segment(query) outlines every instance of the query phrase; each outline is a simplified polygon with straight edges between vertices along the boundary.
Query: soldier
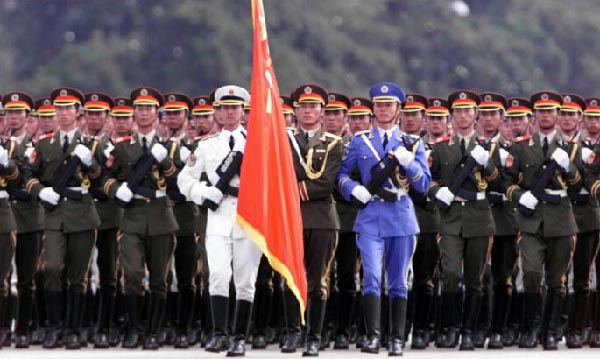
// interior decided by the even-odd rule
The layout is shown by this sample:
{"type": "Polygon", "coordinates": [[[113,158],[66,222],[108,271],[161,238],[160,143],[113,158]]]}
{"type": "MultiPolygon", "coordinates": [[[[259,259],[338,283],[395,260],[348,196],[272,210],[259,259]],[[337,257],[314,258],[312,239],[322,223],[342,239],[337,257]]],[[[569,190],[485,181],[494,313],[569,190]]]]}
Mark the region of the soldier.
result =
{"type": "MultiPolygon", "coordinates": [[[[339,220],[332,195],[335,184],[335,177],[340,167],[343,146],[339,137],[325,132],[321,127],[321,122],[328,99],[327,91],[316,85],[308,84],[297,87],[291,95],[298,122],[298,129],[288,132],[290,138],[300,194],[300,206],[303,220],[304,264],[306,270],[308,290],[306,345],[302,356],[318,356],[325,313],[325,305],[329,295],[329,275],[337,241],[339,227],[339,220]]],[[[294,352],[300,341],[300,319],[299,304],[287,286],[284,290],[284,306],[288,333],[281,347],[282,352],[294,352]]]]}
{"type": "Polygon", "coordinates": [[[291,128],[296,127],[297,123],[294,112],[293,103],[290,96],[280,96],[280,97],[282,101],[282,107],[287,128],[291,128]]]}
{"type": "MultiPolygon", "coordinates": [[[[17,320],[15,331],[15,348],[29,348],[29,332],[32,316],[33,302],[35,290],[33,278],[36,271],[42,243],[43,225],[43,211],[38,201],[33,201],[30,195],[26,192],[20,183],[17,188],[13,188],[9,190],[11,204],[17,227],[15,258],[18,282],[17,286],[19,301],[17,320]]],[[[14,138],[13,157],[20,169],[28,159],[33,150],[32,138],[27,132],[25,127],[28,116],[33,107],[33,100],[29,95],[21,92],[15,92],[5,95],[2,99],[2,104],[5,109],[8,127],[14,138]]]]}
{"type": "Polygon", "coordinates": [[[67,336],[65,345],[66,349],[80,349],[79,335],[84,306],[87,278],[98,226],[100,221],[92,196],[89,192],[91,182],[99,179],[101,169],[89,148],[82,144],[81,134],[76,125],[78,110],[83,100],[83,96],[79,90],[68,88],[60,88],[52,91],[51,98],[56,110],[60,130],[53,135],[46,135],[39,140],[24,169],[25,188],[35,200],[39,199],[45,206],[45,239],[43,245],[45,256],[45,295],[49,326],[43,348],[56,348],[62,346],[62,335],[61,326],[65,329],[67,336]],[[63,307],[63,270],[67,270],[66,281],[67,295],[66,308],[63,307]],[[66,316],[62,315],[65,308],[66,316]]]}
{"type": "Polygon", "coordinates": [[[443,324],[446,329],[446,338],[439,346],[445,348],[454,348],[458,343],[461,315],[458,309],[462,300],[462,294],[459,287],[464,273],[465,297],[462,318],[462,334],[460,350],[474,350],[472,336],[476,327],[482,294],[482,277],[488,263],[494,229],[494,224],[489,203],[485,195],[488,186],[492,189],[499,177],[499,173],[493,161],[489,161],[489,153],[478,143],[479,139],[474,127],[480,96],[469,90],[460,90],[449,94],[448,101],[452,110],[453,127],[456,134],[447,141],[443,141],[435,145],[431,153],[432,184],[428,195],[442,207],[440,215],[440,240],[442,279],[443,324]]]}
{"type": "Polygon", "coordinates": [[[557,350],[557,339],[556,334],[560,321],[563,299],[566,291],[565,278],[575,245],[575,235],[577,228],[570,200],[567,196],[567,189],[579,193],[582,183],[576,164],[580,159],[579,155],[571,161],[567,152],[561,148],[565,143],[555,129],[559,109],[562,104],[562,96],[549,91],[532,94],[531,99],[539,132],[515,140],[506,162],[506,196],[512,201],[519,204],[519,213],[517,220],[521,236],[519,244],[523,274],[527,334],[521,337],[519,347],[532,348],[537,346],[540,312],[542,305],[542,276],[545,269],[545,281],[547,289],[542,332],[544,350],[557,350]]]}
{"type": "Polygon", "coordinates": [[[229,162],[235,161],[239,164],[244,150],[246,133],[241,124],[243,116],[243,104],[249,100],[249,93],[243,88],[236,86],[223,86],[216,91],[215,98],[219,103],[222,112],[221,120],[224,127],[220,133],[206,138],[200,142],[181,173],[178,182],[181,193],[198,204],[216,208],[208,210],[208,220],[206,234],[206,246],[210,276],[209,280],[213,323],[215,334],[211,341],[206,344],[206,351],[217,352],[228,349],[227,356],[245,356],[245,341],[250,324],[257,272],[261,254],[259,249],[235,223],[235,213],[239,183],[239,167],[229,162]],[[232,340],[228,342],[227,333],[229,298],[229,285],[232,275],[232,262],[236,299],[232,340]],[[206,172],[209,182],[199,180],[202,172],[206,172]]]}
{"type": "MultiPolygon", "coordinates": [[[[174,255],[175,261],[175,269],[180,300],[179,305],[179,325],[176,339],[174,344],[175,348],[187,348],[189,345],[187,337],[194,311],[195,293],[195,280],[197,268],[197,245],[195,235],[199,221],[199,210],[195,203],[188,201],[180,192],[176,187],[169,191],[169,196],[174,203],[173,210],[180,229],[176,232],[177,244],[174,255]]],[[[166,123],[171,132],[169,148],[169,155],[181,170],[194,149],[194,139],[188,138],[184,130],[186,122],[193,105],[192,100],[184,94],[169,93],[164,95],[166,100],[164,107],[166,118],[166,123]]]]}
{"type": "Polygon", "coordinates": [[[167,196],[167,189],[175,184],[177,169],[167,150],[158,140],[156,131],[153,127],[158,115],[158,109],[163,103],[163,96],[155,89],[142,87],[132,91],[130,96],[134,109],[134,118],[138,127],[138,134],[115,140],[115,146],[105,163],[106,169],[102,181],[104,191],[119,202],[125,208],[121,226],[122,235],[120,239],[121,259],[124,268],[126,305],[129,318],[129,330],[122,344],[123,348],[137,348],[140,339],[143,293],[142,285],[144,278],[146,265],[149,271],[150,301],[150,312],[144,340],[144,349],[159,349],[158,332],[164,312],[167,288],[166,276],[175,245],[174,233],[178,228],[173,212],[171,203],[167,196]]]}
{"type": "MultiPolygon", "coordinates": [[[[413,266],[414,276],[413,283],[414,305],[414,328],[411,345],[411,349],[426,349],[429,343],[428,325],[432,314],[434,291],[434,273],[439,260],[440,254],[437,242],[440,218],[439,211],[434,202],[429,199],[426,194],[420,193],[410,187],[409,193],[415,206],[415,211],[420,230],[413,258],[413,266]]],[[[427,133],[421,140],[424,146],[427,159],[435,144],[445,140],[445,133],[450,115],[447,99],[418,97],[416,102],[413,95],[413,108],[417,108],[417,112],[425,108],[425,121],[427,133]]],[[[413,126],[414,131],[418,131],[420,126],[413,126]]],[[[404,121],[405,125],[410,121],[404,121]]]]}
{"type": "Polygon", "coordinates": [[[114,132],[112,135],[112,139],[116,139],[121,137],[130,136],[132,135],[133,119],[133,109],[131,99],[119,97],[114,99],[114,105],[111,110],[110,115],[113,119],[114,123],[114,132]]]}
{"type": "Polygon", "coordinates": [[[27,117],[27,118],[25,126],[25,130],[30,138],[36,137],[38,133],[39,129],[39,118],[33,107],[32,108],[32,109],[27,117]]]}
{"type": "Polygon", "coordinates": [[[389,356],[402,355],[406,315],[407,296],[406,275],[415,244],[415,236],[419,231],[411,199],[408,195],[408,186],[414,186],[417,191],[425,192],[429,186],[431,177],[426,163],[425,153],[422,144],[418,143],[412,152],[405,147],[415,139],[400,132],[396,126],[402,103],[405,99],[404,90],[394,83],[384,82],[372,86],[369,93],[374,105],[374,123],[376,127],[369,132],[357,133],[346,150],[341,170],[338,175],[338,186],[346,200],[355,199],[364,205],[357,215],[354,230],[357,234],[357,246],[360,251],[363,262],[364,280],[363,299],[368,339],[360,351],[370,353],[378,353],[380,347],[379,326],[381,311],[381,286],[382,262],[385,252],[385,267],[388,276],[391,330],[387,347],[389,356]],[[350,173],[356,165],[359,169],[363,186],[350,178],[350,173]],[[384,176],[379,181],[372,171],[373,168],[379,168],[379,176],[384,176]]]}
{"type": "Polygon", "coordinates": [[[57,129],[57,124],[56,113],[54,105],[49,97],[44,97],[35,101],[34,105],[35,105],[36,112],[40,120],[39,128],[39,132],[43,135],[44,134],[54,133],[57,129]]]}
{"type": "MultiPolygon", "coordinates": [[[[568,348],[582,348],[582,333],[585,321],[588,317],[588,303],[591,271],[598,248],[598,231],[600,227],[600,209],[597,202],[584,187],[578,193],[569,192],[578,231],[571,269],[573,293],[570,305],[566,342],[568,348]]],[[[589,161],[594,149],[585,146],[579,127],[583,117],[583,112],[586,108],[586,102],[580,97],[573,94],[563,95],[563,103],[560,110],[559,119],[559,126],[564,139],[568,144],[569,159],[574,159],[580,154],[582,158],[582,163],[576,163],[581,174],[584,170],[583,165],[589,161]]]]}

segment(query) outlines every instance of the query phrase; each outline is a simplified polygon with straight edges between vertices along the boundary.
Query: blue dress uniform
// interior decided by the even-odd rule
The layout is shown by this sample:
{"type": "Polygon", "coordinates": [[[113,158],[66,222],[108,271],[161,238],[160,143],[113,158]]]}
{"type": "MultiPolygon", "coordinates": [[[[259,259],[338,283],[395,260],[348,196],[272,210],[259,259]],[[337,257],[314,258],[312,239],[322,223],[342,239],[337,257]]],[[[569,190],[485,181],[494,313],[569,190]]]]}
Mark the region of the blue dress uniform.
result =
{"type": "MultiPolygon", "coordinates": [[[[431,179],[423,146],[420,142],[414,154],[414,159],[406,166],[400,166],[393,179],[387,180],[382,185],[386,191],[397,192],[397,201],[386,201],[375,194],[359,212],[354,226],[357,237],[357,244],[363,260],[364,284],[363,292],[367,329],[370,343],[375,339],[378,348],[382,264],[385,252],[385,263],[388,275],[389,295],[392,305],[392,339],[402,340],[406,313],[407,286],[406,282],[407,270],[415,245],[415,235],[420,233],[412,201],[407,194],[409,184],[419,192],[427,192],[431,179]]],[[[371,182],[371,170],[385,156],[414,139],[404,134],[397,128],[393,129],[384,148],[384,129],[375,129],[356,134],[348,146],[337,179],[344,199],[351,201],[354,189],[361,184],[349,178],[354,167],[359,169],[362,183],[366,185],[371,182]]],[[[389,83],[382,83],[372,87],[370,91],[371,97],[375,103],[379,99],[385,101],[391,98],[399,102],[404,101],[404,93],[399,86],[389,83]]]]}

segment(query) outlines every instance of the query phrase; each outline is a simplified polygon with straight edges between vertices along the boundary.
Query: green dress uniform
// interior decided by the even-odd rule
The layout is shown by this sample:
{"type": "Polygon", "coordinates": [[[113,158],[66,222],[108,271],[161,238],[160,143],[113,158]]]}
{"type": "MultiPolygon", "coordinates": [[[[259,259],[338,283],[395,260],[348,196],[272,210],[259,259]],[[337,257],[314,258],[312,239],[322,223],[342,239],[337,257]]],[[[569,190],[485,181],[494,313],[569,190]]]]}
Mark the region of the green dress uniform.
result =
{"type": "MultiPolygon", "coordinates": [[[[157,195],[149,198],[136,194],[125,207],[120,229],[122,233],[120,239],[120,256],[124,271],[124,289],[130,329],[123,343],[123,347],[137,347],[141,332],[142,307],[144,291],[143,287],[146,265],[149,272],[149,288],[152,295],[150,319],[147,326],[148,335],[157,336],[164,310],[167,290],[166,277],[175,246],[174,234],[179,228],[173,212],[173,204],[166,194],[167,187],[176,185],[177,168],[173,160],[167,156],[162,162],[153,165],[151,170],[143,176],[140,186],[157,195]]],[[[121,138],[115,141],[115,147],[106,161],[102,181],[103,190],[114,199],[118,189],[132,174],[139,160],[144,156],[153,156],[148,153],[153,145],[159,142],[158,138],[151,133],[148,140],[139,134],[121,138]],[[142,144],[146,140],[146,150],[142,144]]]]}
{"type": "MultiPolygon", "coordinates": [[[[446,329],[446,339],[440,347],[453,348],[457,345],[461,319],[459,308],[462,297],[460,285],[464,273],[464,283],[466,291],[463,315],[463,336],[460,349],[472,349],[471,337],[476,327],[482,293],[482,280],[489,258],[495,226],[489,202],[484,194],[487,188],[493,189],[499,185],[500,174],[491,158],[484,167],[477,165],[473,168],[476,184],[468,179],[461,185],[462,189],[475,195],[476,200],[468,200],[455,194],[455,198],[446,209],[440,211],[440,236],[439,245],[441,253],[443,317],[443,325],[446,329]]],[[[436,194],[440,189],[451,185],[455,174],[455,170],[461,170],[467,157],[477,144],[478,134],[474,131],[468,141],[456,135],[435,145],[431,153],[431,164],[432,184],[428,193],[429,197],[436,201],[436,194]],[[464,142],[464,154],[462,148],[464,142]]]]}
{"type": "MultiPolygon", "coordinates": [[[[91,181],[99,179],[101,171],[96,159],[92,158],[92,165],[84,172],[81,165],[66,183],[70,190],[81,193],[81,199],[62,196],[56,206],[45,210],[44,220],[45,236],[43,247],[45,258],[44,266],[46,307],[50,329],[43,346],[52,349],[61,345],[61,324],[65,318],[64,327],[68,329],[67,346],[78,348],[75,340],[79,333],[83,311],[89,270],[96,237],[96,229],[101,224],[92,195],[88,192],[91,181]],[[67,294],[66,318],[63,313],[63,271],[66,271],[68,295],[67,294]]],[[[41,192],[45,187],[51,187],[55,174],[66,161],[73,161],[73,152],[76,146],[82,142],[80,132],[76,129],[65,153],[63,149],[65,139],[61,140],[62,129],[53,135],[47,135],[40,139],[23,170],[25,188],[34,200],[38,200],[41,192]]]]}
{"type": "MultiPolygon", "coordinates": [[[[332,194],[335,184],[336,176],[341,164],[343,148],[341,138],[319,129],[313,135],[307,139],[308,133],[297,129],[293,135],[293,140],[297,143],[297,148],[293,143],[293,154],[300,195],[304,234],[304,261],[307,279],[308,290],[307,321],[307,349],[312,346],[318,351],[325,311],[325,306],[329,293],[329,275],[336,247],[340,225],[339,219],[332,194]],[[301,165],[301,161],[305,162],[306,168],[301,165]]],[[[284,291],[285,314],[287,323],[288,335],[282,346],[282,351],[294,351],[300,337],[300,317],[298,301],[287,287],[284,291]]]]}
{"type": "MultiPolygon", "coordinates": [[[[545,281],[547,289],[543,328],[544,334],[544,347],[555,347],[555,335],[559,325],[563,300],[566,290],[566,276],[574,249],[577,226],[571,201],[567,194],[567,189],[571,192],[578,193],[583,185],[577,165],[581,160],[579,154],[569,163],[569,171],[555,170],[554,176],[556,180],[545,185],[544,192],[555,199],[557,203],[553,203],[545,197],[539,198],[539,202],[531,215],[518,214],[517,219],[520,234],[519,243],[524,285],[524,302],[526,318],[527,335],[523,335],[519,346],[528,348],[537,346],[537,337],[539,330],[539,321],[542,304],[542,281],[545,271],[545,281]]],[[[522,196],[539,184],[541,173],[547,170],[554,151],[563,145],[563,139],[557,134],[549,141],[546,136],[542,141],[542,133],[537,133],[532,136],[516,138],[506,162],[505,180],[506,196],[515,204],[519,203],[522,196]]]]}

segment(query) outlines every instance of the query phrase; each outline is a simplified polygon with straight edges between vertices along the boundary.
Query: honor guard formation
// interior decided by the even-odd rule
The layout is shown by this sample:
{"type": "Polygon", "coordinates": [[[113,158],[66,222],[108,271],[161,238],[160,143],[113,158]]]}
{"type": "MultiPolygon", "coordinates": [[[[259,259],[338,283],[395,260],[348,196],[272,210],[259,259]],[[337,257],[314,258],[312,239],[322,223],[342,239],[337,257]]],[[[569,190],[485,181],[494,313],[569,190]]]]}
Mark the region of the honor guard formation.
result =
{"type": "Polygon", "coordinates": [[[396,83],[383,82],[374,85],[361,97],[351,97],[310,83],[299,86],[281,101],[299,192],[308,298],[305,314],[289,287],[235,221],[239,190],[240,176],[251,110],[248,90],[231,84],[197,97],[145,87],[135,88],[127,98],[63,87],[38,100],[18,90],[1,95],[0,154],[0,346],[79,349],[86,346],[156,349],[167,346],[244,356],[247,348],[279,347],[282,353],[301,351],[303,356],[318,356],[323,349],[351,350],[401,356],[405,347],[419,351],[431,346],[467,350],[513,347],[556,350],[562,340],[567,348],[600,347],[599,235],[600,223],[600,98],[540,91],[527,98],[507,98],[498,93],[457,90],[442,98],[406,92],[396,83]]]}

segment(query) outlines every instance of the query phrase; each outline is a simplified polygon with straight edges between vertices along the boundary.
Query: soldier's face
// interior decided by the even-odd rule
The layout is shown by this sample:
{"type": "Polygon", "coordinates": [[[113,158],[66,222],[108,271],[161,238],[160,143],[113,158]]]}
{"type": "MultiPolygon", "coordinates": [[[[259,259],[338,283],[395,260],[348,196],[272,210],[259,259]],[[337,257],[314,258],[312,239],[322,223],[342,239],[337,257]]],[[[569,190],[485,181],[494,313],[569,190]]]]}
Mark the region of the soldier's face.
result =
{"type": "Polygon", "coordinates": [[[498,130],[499,126],[502,121],[504,116],[500,110],[495,110],[491,111],[480,111],[479,116],[479,120],[482,130],[488,133],[492,133],[498,130]]]}
{"type": "Polygon", "coordinates": [[[509,121],[512,134],[513,137],[517,137],[525,135],[528,131],[529,121],[529,117],[525,115],[523,116],[516,116],[510,117],[509,121]]]}
{"type": "Polygon", "coordinates": [[[511,140],[513,136],[510,122],[506,119],[507,120],[502,121],[499,127],[499,131],[503,138],[507,140],[511,140]]]}
{"type": "Polygon", "coordinates": [[[568,132],[576,130],[580,121],[582,116],[580,112],[560,111],[559,118],[559,125],[562,131],[568,132]]]}
{"type": "Polygon", "coordinates": [[[27,118],[27,114],[26,110],[8,109],[5,112],[5,117],[8,127],[12,131],[18,131],[22,129],[25,125],[27,118]]]}
{"type": "Polygon", "coordinates": [[[325,131],[336,134],[340,133],[346,124],[346,112],[340,109],[330,110],[325,111],[324,118],[324,127],[325,131]]]}
{"type": "Polygon", "coordinates": [[[535,112],[535,118],[539,129],[543,131],[550,131],[554,129],[557,121],[558,115],[558,109],[536,109],[535,112]]]}
{"type": "Polygon", "coordinates": [[[457,108],[452,111],[452,118],[454,125],[454,129],[458,131],[463,130],[468,130],[473,128],[477,114],[477,110],[473,107],[468,108],[457,108]]]}
{"type": "Polygon", "coordinates": [[[102,130],[108,117],[108,111],[104,110],[100,111],[86,111],[86,114],[85,114],[87,122],[88,131],[93,134],[102,130]]]}
{"type": "Polygon", "coordinates": [[[600,133],[600,116],[593,116],[586,115],[584,118],[585,127],[588,132],[589,135],[596,136],[600,133]]]}
{"type": "Polygon", "coordinates": [[[157,107],[154,105],[141,104],[134,106],[134,117],[139,127],[148,127],[152,126],[157,119],[158,111],[157,107]]]}
{"type": "Polygon", "coordinates": [[[197,115],[193,116],[194,120],[194,126],[199,135],[207,134],[212,128],[214,124],[214,117],[211,113],[206,115],[197,115]]]}
{"type": "Polygon", "coordinates": [[[404,111],[400,112],[400,120],[402,131],[411,134],[417,134],[420,132],[422,124],[424,117],[423,111],[419,110],[419,111],[404,112],[404,111]]]}
{"type": "Polygon", "coordinates": [[[446,133],[448,118],[448,116],[427,116],[426,121],[426,126],[428,135],[432,137],[438,137],[442,136],[446,133]]]}
{"type": "Polygon", "coordinates": [[[298,104],[300,105],[295,109],[298,122],[301,128],[308,129],[312,129],[317,127],[320,125],[322,116],[324,115],[324,111],[321,103],[313,102],[306,102],[298,104]]]}
{"type": "Polygon", "coordinates": [[[131,116],[115,116],[114,118],[113,116],[114,122],[114,127],[115,131],[118,136],[124,136],[129,134],[132,128],[133,124],[133,117],[131,116]]]}
{"type": "Polygon", "coordinates": [[[386,124],[392,122],[396,122],[398,110],[400,105],[399,102],[373,102],[373,111],[375,118],[376,123],[384,123],[386,124]]]}
{"type": "Polygon", "coordinates": [[[241,104],[237,105],[229,104],[222,104],[220,107],[220,117],[221,123],[225,129],[229,130],[233,130],[237,128],[242,122],[244,118],[244,106],[241,104]]]}
{"type": "Polygon", "coordinates": [[[27,120],[25,124],[25,129],[28,135],[33,137],[34,136],[35,136],[38,130],[39,126],[39,118],[36,116],[31,116],[31,115],[27,117],[27,120]]]}
{"type": "Polygon", "coordinates": [[[57,127],[57,123],[56,116],[40,116],[40,126],[41,132],[46,133],[53,132],[55,131],[57,127]]]}
{"type": "Polygon", "coordinates": [[[68,130],[73,128],[78,117],[78,108],[74,105],[70,105],[66,106],[56,106],[55,108],[56,116],[58,120],[58,125],[61,129],[68,130]]]}
{"type": "Polygon", "coordinates": [[[361,131],[369,130],[371,123],[371,115],[352,115],[348,116],[349,130],[353,135],[361,131]]]}
{"type": "Polygon", "coordinates": [[[176,130],[181,129],[183,125],[187,118],[187,111],[185,110],[168,110],[170,111],[165,111],[166,115],[166,123],[170,130],[176,130]]]}
{"type": "Polygon", "coordinates": [[[284,115],[284,116],[286,127],[295,127],[294,118],[294,116],[290,114],[289,114],[284,115]]]}

